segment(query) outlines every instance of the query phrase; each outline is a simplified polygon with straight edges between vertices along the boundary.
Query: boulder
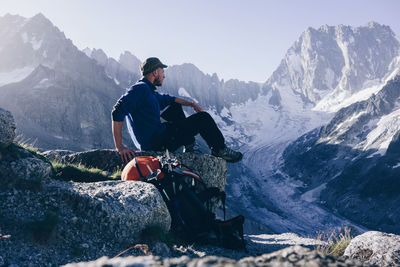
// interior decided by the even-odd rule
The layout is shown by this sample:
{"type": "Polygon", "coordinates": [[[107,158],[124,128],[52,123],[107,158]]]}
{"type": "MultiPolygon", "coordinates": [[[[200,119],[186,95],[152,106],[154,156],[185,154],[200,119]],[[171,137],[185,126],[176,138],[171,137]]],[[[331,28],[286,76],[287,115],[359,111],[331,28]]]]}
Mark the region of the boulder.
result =
{"type": "Polygon", "coordinates": [[[158,191],[153,185],[142,182],[134,182],[108,181],[106,182],[87,183],[57,182],[53,183],[51,190],[55,190],[59,192],[58,196],[60,201],[74,209],[78,218],[84,219],[86,226],[94,229],[105,238],[121,244],[129,245],[137,241],[143,229],[152,226],[157,226],[166,231],[170,230],[171,219],[166,205],[158,191]]]}
{"type": "Polygon", "coordinates": [[[69,155],[75,153],[77,153],[76,152],[69,150],[64,150],[59,149],[55,150],[49,150],[42,153],[42,155],[46,157],[47,159],[51,161],[62,162],[62,158],[67,155],[69,155]]]}
{"type": "Polygon", "coordinates": [[[8,146],[13,142],[15,135],[15,128],[16,130],[14,119],[11,113],[10,112],[0,108],[0,148],[3,148],[8,146]]]}
{"type": "Polygon", "coordinates": [[[222,159],[208,154],[190,153],[171,153],[172,156],[177,158],[183,165],[188,166],[191,170],[199,175],[208,186],[218,187],[221,190],[225,191],[226,180],[226,176],[227,168],[226,161],[222,159]]]}
{"type": "Polygon", "coordinates": [[[16,128],[12,114],[8,111],[4,110],[0,108],[0,185],[6,185],[17,186],[32,189],[40,187],[43,179],[49,178],[52,172],[52,167],[44,158],[40,158],[37,154],[33,153],[14,143],[13,143],[16,128]]]}
{"type": "MultiPolygon", "coordinates": [[[[72,261],[84,261],[96,259],[104,255],[114,256],[134,245],[141,242],[140,236],[143,229],[149,226],[159,226],[148,228],[146,232],[152,234],[156,237],[169,229],[171,221],[167,208],[157,190],[152,185],[139,182],[127,182],[117,181],[90,183],[78,183],[61,181],[50,179],[45,182],[40,190],[28,190],[20,188],[0,188],[0,234],[10,235],[10,238],[0,239],[0,254],[5,266],[59,266],[72,261]]],[[[153,248],[151,252],[163,254],[167,252],[165,247],[153,248]]]]}
{"type": "Polygon", "coordinates": [[[40,187],[43,180],[49,179],[52,173],[52,168],[51,164],[33,153],[32,153],[17,145],[13,144],[2,150],[2,156],[0,159],[0,185],[4,185],[7,184],[13,186],[17,186],[32,189],[40,187]]]}
{"type": "MultiPolygon", "coordinates": [[[[82,165],[89,168],[97,168],[111,173],[122,168],[123,165],[121,159],[120,155],[115,150],[107,149],[95,149],[97,150],[83,151],[85,152],[68,153],[68,151],[61,152],[55,153],[53,151],[53,155],[57,155],[55,159],[60,162],[65,164],[69,164],[82,165]],[[64,157],[60,155],[64,153],[64,157]]],[[[51,154],[51,152],[46,152],[47,155],[51,154]]]]}
{"type": "Polygon", "coordinates": [[[352,239],[350,243],[346,249],[344,255],[353,259],[357,259],[363,262],[380,266],[400,266],[400,236],[376,231],[369,231],[352,239]]]}

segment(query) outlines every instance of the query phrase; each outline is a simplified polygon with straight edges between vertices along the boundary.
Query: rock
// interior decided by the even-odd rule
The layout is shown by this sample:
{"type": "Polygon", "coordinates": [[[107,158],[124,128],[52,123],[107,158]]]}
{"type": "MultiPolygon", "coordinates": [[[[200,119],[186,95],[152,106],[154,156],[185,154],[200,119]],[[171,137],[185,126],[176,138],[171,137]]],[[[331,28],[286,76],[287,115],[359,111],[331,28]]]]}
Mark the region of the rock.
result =
{"type": "Polygon", "coordinates": [[[353,260],[335,257],[326,255],[298,246],[293,246],[276,252],[255,257],[247,257],[237,261],[229,258],[214,256],[210,256],[195,258],[190,258],[186,256],[178,258],[162,258],[154,256],[124,257],[110,259],[103,257],[95,261],[89,262],[74,263],[63,265],[66,267],[73,267],[88,266],[92,267],[109,266],[134,266],[138,265],[143,266],[219,266],[285,266],[289,267],[302,266],[312,266],[310,267],[327,266],[333,267],[338,266],[370,266],[353,260]]]}
{"type": "MultiPolygon", "coordinates": [[[[0,187],[0,222],[1,234],[10,235],[10,238],[0,239],[0,254],[6,266],[12,262],[20,266],[27,266],[31,263],[35,266],[58,266],[73,261],[77,262],[97,259],[104,255],[113,256],[142,241],[138,238],[142,228],[148,225],[161,224],[162,230],[168,230],[170,223],[168,212],[157,191],[151,185],[137,182],[125,182],[117,181],[106,183],[92,183],[80,184],[49,179],[43,186],[42,190],[36,191],[15,188],[11,189],[0,187]],[[99,199],[94,196],[98,191],[104,191],[104,197],[99,199]]],[[[133,256],[144,255],[138,249],[133,256]]]]}
{"type": "Polygon", "coordinates": [[[16,130],[14,119],[11,113],[11,112],[5,110],[0,108],[0,148],[9,146],[13,141],[15,136],[15,128],[16,130]]]}
{"type": "Polygon", "coordinates": [[[50,164],[40,159],[33,157],[29,158],[21,159],[10,163],[10,169],[12,173],[12,177],[19,183],[35,184],[42,181],[44,179],[49,179],[52,172],[52,168],[50,164]]]}
{"type": "Polygon", "coordinates": [[[152,247],[150,251],[153,255],[164,257],[169,257],[171,252],[171,251],[168,246],[164,243],[160,242],[156,242],[152,247]]]}
{"type": "MultiPolygon", "coordinates": [[[[122,168],[122,162],[119,154],[115,150],[107,149],[99,149],[87,151],[68,154],[61,156],[60,162],[65,164],[69,164],[82,165],[89,168],[97,168],[111,173],[116,171],[122,168]]],[[[56,154],[55,152],[47,152],[46,151],[47,155],[56,154]]]]}
{"type": "Polygon", "coordinates": [[[350,243],[346,249],[344,255],[353,259],[357,259],[363,262],[371,264],[375,264],[379,266],[400,266],[400,236],[376,231],[369,231],[352,239],[350,243]]]}
{"type": "Polygon", "coordinates": [[[0,181],[0,185],[8,184],[10,185],[33,189],[41,186],[42,181],[50,178],[52,172],[52,168],[51,164],[38,157],[34,154],[14,144],[13,144],[2,150],[3,155],[0,159],[0,177],[2,178],[0,181]]]}
{"type": "Polygon", "coordinates": [[[171,155],[176,157],[181,163],[187,166],[194,172],[200,176],[206,184],[208,186],[218,187],[221,190],[225,191],[226,180],[226,176],[227,168],[226,161],[222,159],[208,154],[186,153],[171,153],[171,155]]]}
{"type": "Polygon", "coordinates": [[[143,229],[155,225],[159,226],[163,231],[169,231],[171,220],[167,207],[158,191],[153,185],[142,182],[129,182],[114,181],[90,183],[75,183],[54,181],[51,185],[51,190],[58,190],[58,200],[68,206],[73,207],[77,214],[76,216],[85,221],[84,226],[94,229],[103,236],[117,243],[129,245],[138,240],[143,229]]]}
{"type": "Polygon", "coordinates": [[[265,254],[257,257],[251,257],[245,258],[239,261],[239,264],[243,265],[268,266],[334,266],[366,266],[361,263],[356,261],[327,255],[299,246],[293,246],[269,254],[265,254]]]}
{"type": "Polygon", "coordinates": [[[62,158],[67,155],[69,155],[75,153],[77,153],[76,152],[69,150],[63,150],[60,149],[56,150],[49,150],[42,153],[43,157],[44,156],[51,161],[53,161],[62,162],[62,158]]]}

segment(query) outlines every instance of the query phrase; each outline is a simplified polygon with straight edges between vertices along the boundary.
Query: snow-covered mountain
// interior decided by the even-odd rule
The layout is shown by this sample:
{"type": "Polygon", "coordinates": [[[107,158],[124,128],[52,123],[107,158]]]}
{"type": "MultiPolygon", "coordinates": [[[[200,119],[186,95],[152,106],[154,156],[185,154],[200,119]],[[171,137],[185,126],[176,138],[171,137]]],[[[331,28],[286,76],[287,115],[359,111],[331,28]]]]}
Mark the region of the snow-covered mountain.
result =
{"type": "Polygon", "coordinates": [[[257,147],[263,141],[270,143],[275,143],[279,140],[286,140],[297,136],[327,121],[331,114],[340,108],[357,101],[366,99],[379,90],[398,65],[399,42],[389,27],[372,22],[366,26],[357,28],[340,25],[336,27],[324,26],[318,29],[308,28],[288,51],[278,68],[263,86],[262,95],[254,101],[241,105],[237,105],[229,109],[233,121],[241,125],[248,123],[245,127],[246,136],[252,136],[257,147]],[[263,133],[268,133],[266,139],[263,133]],[[249,114],[255,118],[248,118],[249,114]],[[252,127],[254,122],[258,123],[252,127]]]}
{"type": "MultiPolygon", "coordinates": [[[[370,22],[367,26],[356,28],[342,25],[335,27],[322,26],[318,29],[308,28],[288,51],[278,68],[264,85],[262,94],[256,99],[226,109],[225,113],[234,124],[228,125],[221,121],[225,133],[233,140],[241,140],[243,145],[241,149],[246,152],[242,167],[232,167],[229,179],[233,185],[228,188],[230,201],[236,200],[235,209],[248,212],[252,218],[276,232],[295,231],[309,234],[318,229],[326,229],[333,226],[352,223],[342,216],[331,212],[322,207],[314,195],[322,190],[320,186],[306,195],[304,187],[304,180],[311,175],[312,170],[316,171],[313,177],[328,177],[333,170],[324,158],[324,151],[318,151],[313,157],[302,160],[302,153],[310,149],[306,144],[295,150],[286,149],[289,144],[300,136],[335,119],[341,111],[334,115],[336,111],[358,102],[366,100],[383,89],[385,84],[395,77],[399,67],[399,42],[389,27],[370,22]],[[291,159],[289,154],[293,157],[298,156],[297,168],[291,168],[291,159]],[[302,175],[302,168],[314,166],[306,175],[302,175]],[[296,151],[291,154],[287,151],[296,151]]],[[[344,134],[353,132],[364,125],[355,123],[353,130],[346,126],[353,117],[347,113],[342,117],[343,123],[336,125],[336,130],[344,134]]],[[[364,145],[387,146],[392,137],[393,132],[373,144],[365,140],[364,145]]],[[[375,137],[372,132],[368,140],[375,137]]],[[[309,186],[308,190],[315,189],[309,186]]]]}

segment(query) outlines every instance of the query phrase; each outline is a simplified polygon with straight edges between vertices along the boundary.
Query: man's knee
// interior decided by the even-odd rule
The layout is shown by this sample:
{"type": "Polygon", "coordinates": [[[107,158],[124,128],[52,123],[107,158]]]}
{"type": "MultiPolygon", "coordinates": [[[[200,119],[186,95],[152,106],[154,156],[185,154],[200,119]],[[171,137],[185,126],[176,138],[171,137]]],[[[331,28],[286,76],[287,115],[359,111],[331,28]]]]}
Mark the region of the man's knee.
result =
{"type": "Polygon", "coordinates": [[[201,111],[197,113],[196,113],[199,117],[207,119],[212,119],[211,115],[207,112],[205,111],[201,111]]]}
{"type": "Polygon", "coordinates": [[[160,116],[162,118],[167,121],[173,121],[182,120],[186,118],[181,105],[175,102],[174,102],[166,108],[160,116]]]}
{"type": "Polygon", "coordinates": [[[208,112],[202,111],[195,114],[196,115],[199,122],[202,123],[208,124],[211,123],[215,123],[214,120],[208,112]]]}

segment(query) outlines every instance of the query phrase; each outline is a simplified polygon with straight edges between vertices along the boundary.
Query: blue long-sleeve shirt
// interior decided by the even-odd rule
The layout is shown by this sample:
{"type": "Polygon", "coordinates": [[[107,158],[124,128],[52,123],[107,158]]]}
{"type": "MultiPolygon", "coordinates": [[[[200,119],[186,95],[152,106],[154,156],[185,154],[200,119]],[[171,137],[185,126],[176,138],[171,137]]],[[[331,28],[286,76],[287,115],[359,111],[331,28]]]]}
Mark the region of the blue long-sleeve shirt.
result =
{"type": "Polygon", "coordinates": [[[150,81],[145,78],[143,78],[135,84],[123,95],[121,97],[113,107],[112,116],[113,121],[124,121],[125,117],[127,117],[128,127],[132,129],[134,136],[131,135],[132,139],[138,141],[142,150],[147,150],[151,149],[151,139],[154,134],[163,134],[165,131],[165,125],[161,123],[160,116],[160,111],[175,101],[175,97],[165,94],[160,94],[156,91],[156,87],[150,81]]]}

